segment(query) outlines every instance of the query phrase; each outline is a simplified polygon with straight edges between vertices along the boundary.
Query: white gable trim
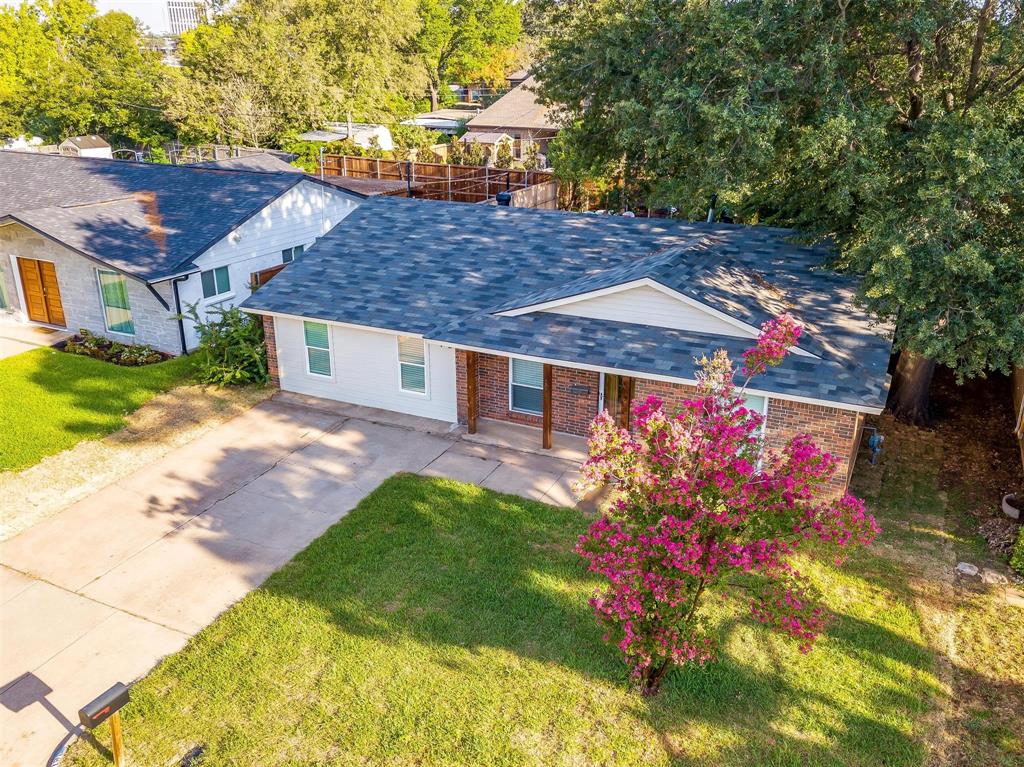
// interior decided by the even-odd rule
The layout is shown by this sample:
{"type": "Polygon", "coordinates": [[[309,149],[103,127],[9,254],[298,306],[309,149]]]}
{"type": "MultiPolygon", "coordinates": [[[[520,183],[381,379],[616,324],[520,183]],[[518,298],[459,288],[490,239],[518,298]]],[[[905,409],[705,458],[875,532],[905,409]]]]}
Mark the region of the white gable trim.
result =
{"type": "MultiPolygon", "coordinates": [[[[644,277],[639,279],[592,291],[514,309],[497,312],[497,316],[506,316],[513,317],[536,312],[542,312],[605,296],[612,295],[641,287],[651,288],[684,304],[698,311],[703,312],[739,330],[738,337],[754,339],[759,335],[760,329],[718,310],[711,306],[665,286],[650,278],[644,277]]],[[[795,345],[789,349],[797,355],[818,358],[817,356],[795,345]]]]}

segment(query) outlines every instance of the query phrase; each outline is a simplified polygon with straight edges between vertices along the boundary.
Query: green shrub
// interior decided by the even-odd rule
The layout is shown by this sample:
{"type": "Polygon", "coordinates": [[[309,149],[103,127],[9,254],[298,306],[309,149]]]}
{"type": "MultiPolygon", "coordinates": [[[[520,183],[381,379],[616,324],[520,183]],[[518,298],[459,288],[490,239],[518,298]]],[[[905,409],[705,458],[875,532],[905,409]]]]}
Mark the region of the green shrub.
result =
{"type": "Polygon", "coordinates": [[[1011,555],[1010,562],[1010,567],[1020,574],[1024,576],[1024,525],[1019,530],[1015,546],[1011,555]]]}
{"type": "Polygon", "coordinates": [[[195,305],[191,305],[183,315],[194,323],[200,339],[199,347],[194,354],[197,359],[197,378],[200,382],[222,386],[258,383],[266,383],[268,379],[267,358],[262,324],[259,319],[242,311],[236,307],[226,309],[220,308],[212,310],[213,317],[200,318],[195,305]]]}

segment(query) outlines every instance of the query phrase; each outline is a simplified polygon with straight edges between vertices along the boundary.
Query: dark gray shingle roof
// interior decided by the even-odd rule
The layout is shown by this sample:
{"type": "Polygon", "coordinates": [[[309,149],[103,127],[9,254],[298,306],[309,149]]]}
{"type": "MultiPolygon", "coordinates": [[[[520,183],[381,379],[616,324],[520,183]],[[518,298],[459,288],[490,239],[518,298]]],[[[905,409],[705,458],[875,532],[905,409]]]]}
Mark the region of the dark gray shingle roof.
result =
{"type": "Polygon", "coordinates": [[[299,182],[306,176],[288,173],[258,173],[0,151],[0,220],[8,216],[58,240],[76,250],[147,281],[155,281],[187,270],[196,256],[299,182]]]}
{"type": "Polygon", "coordinates": [[[796,244],[787,230],[729,225],[708,225],[666,220],[600,216],[381,197],[364,203],[297,262],[245,302],[246,308],[406,332],[460,345],[692,379],[692,358],[726,346],[735,358],[750,341],[599,320],[538,313],[503,318],[496,312],[564,295],[573,295],[647,276],[753,326],[782,311],[791,311],[806,327],[800,346],[822,358],[795,355],[759,385],[772,391],[865,407],[881,407],[885,400],[891,331],[877,326],[853,302],[855,282],[821,267],[830,251],[796,244]]]}

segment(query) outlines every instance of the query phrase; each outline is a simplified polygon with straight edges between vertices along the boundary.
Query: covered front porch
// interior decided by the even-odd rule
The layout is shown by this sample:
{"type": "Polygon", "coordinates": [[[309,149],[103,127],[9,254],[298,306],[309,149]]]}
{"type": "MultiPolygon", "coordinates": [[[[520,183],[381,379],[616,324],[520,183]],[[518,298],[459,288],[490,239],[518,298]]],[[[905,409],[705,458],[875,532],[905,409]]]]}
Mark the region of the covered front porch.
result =
{"type": "Polygon", "coordinates": [[[528,450],[536,446],[545,451],[578,450],[585,456],[585,440],[591,420],[605,409],[625,428],[629,423],[637,379],[617,374],[573,368],[517,357],[510,357],[469,350],[457,352],[457,375],[459,420],[466,425],[468,439],[505,440],[516,449],[528,450]]]}

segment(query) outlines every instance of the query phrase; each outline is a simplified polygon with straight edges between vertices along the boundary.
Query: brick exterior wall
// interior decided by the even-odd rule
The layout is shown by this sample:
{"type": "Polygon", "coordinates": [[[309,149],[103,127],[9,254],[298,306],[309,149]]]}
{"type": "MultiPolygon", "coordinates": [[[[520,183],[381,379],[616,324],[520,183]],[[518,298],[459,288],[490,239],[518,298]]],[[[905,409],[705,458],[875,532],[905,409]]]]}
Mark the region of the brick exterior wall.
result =
{"type": "Polygon", "coordinates": [[[274,318],[270,316],[263,315],[261,316],[265,337],[265,344],[267,352],[267,360],[270,385],[275,388],[280,389],[281,387],[279,371],[274,318]]]}
{"type": "Polygon", "coordinates": [[[852,411],[773,398],[769,400],[766,427],[766,442],[770,448],[779,450],[796,434],[805,433],[810,435],[818,447],[836,456],[839,460],[839,465],[831,483],[839,490],[846,490],[852,472],[863,424],[863,415],[852,411]]]}
{"type": "MultiPolygon", "coordinates": [[[[863,415],[847,410],[770,398],[765,429],[767,446],[778,451],[797,433],[809,433],[819,447],[839,457],[839,466],[832,482],[838,492],[845,490],[852,472],[863,425],[863,415]]],[[[555,366],[553,373],[553,427],[555,431],[586,437],[589,424],[598,410],[599,373],[555,366]],[[574,384],[590,387],[588,394],[571,394],[570,387],[574,384]]],[[[479,416],[537,427],[541,427],[541,417],[509,411],[508,358],[479,353],[478,368],[479,416]]],[[[660,398],[671,410],[696,393],[695,387],[647,379],[635,379],[633,402],[638,403],[653,395],[660,398]]],[[[459,423],[467,423],[466,352],[456,351],[456,374],[459,423]]]]}
{"type": "MultiPolygon", "coordinates": [[[[590,423],[597,412],[599,385],[599,373],[555,366],[552,372],[553,383],[552,400],[552,426],[555,431],[586,437],[590,423]],[[572,390],[573,385],[577,387],[577,393],[572,390]]],[[[512,411],[509,407],[509,358],[481,353],[478,357],[478,416],[540,428],[542,424],[542,416],[512,411]]],[[[466,373],[466,352],[458,350],[456,357],[457,415],[460,423],[466,423],[468,416],[466,373]]]]}

